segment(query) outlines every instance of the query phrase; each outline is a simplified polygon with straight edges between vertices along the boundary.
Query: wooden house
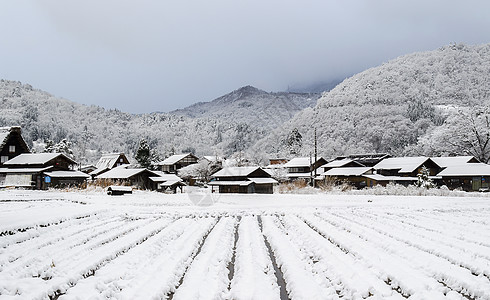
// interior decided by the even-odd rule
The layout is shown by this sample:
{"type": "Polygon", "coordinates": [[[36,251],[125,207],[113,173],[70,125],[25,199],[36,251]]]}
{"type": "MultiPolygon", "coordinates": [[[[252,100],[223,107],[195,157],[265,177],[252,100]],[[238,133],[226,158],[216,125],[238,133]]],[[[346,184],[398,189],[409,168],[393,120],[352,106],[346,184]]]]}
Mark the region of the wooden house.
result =
{"type": "Polygon", "coordinates": [[[291,180],[303,179],[304,180],[309,180],[313,177],[321,173],[319,167],[326,164],[328,162],[324,158],[320,157],[315,160],[308,157],[301,157],[297,158],[293,158],[283,166],[287,169],[287,177],[291,180]]]}
{"type": "Polygon", "coordinates": [[[156,166],[160,166],[162,171],[166,173],[176,173],[177,171],[178,170],[191,164],[194,164],[198,162],[198,158],[194,155],[190,153],[185,154],[173,155],[162,161],[156,164],[158,165],[156,166]]]}
{"type": "Polygon", "coordinates": [[[29,148],[23,138],[21,134],[21,128],[16,126],[14,127],[0,127],[0,167],[7,161],[23,153],[28,153],[30,152],[29,148]]]}
{"type": "Polygon", "coordinates": [[[89,173],[92,177],[93,178],[101,174],[119,166],[129,164],[129,160],[127,158],[124,153],[110,153],[106,154],[103,154],[95,166],[97,168],[89,173]]]}
{"type": "Polygon", "coordinates": [[[360,163],[349,158],[345,158],[341,159],[336,159],[329,162],[328,163],[321,166],[320,169],[321,172],[326,172],[334,168],[349,168],[366,167],[366,166],[360,163]]]}
{"type": "Polygon", "coordinates": [[[412,185],[416,183],[418,179],[418,177],[401,176],[386,176],[379,174],[363,174],[362,176],[365,178],[366,182],[366,187],[372,187],[376,185],[386,186],[387,184],[392,183],[401,185],[405,186],[412,185]]]}
{"type": "Polygon", "coordinates": [[[441,177],[444,185],[451,189],[461,189],[467,191],[488,191],[490,188],[490,165],[482,163],[476,163],[472,162],[463,164],[449,166],[439,173],[437,177],[441,177]]]}
{"type": "Polygon", "coordinates": [[[169,174],[159,171],[151,171],[157,176],[150,177],[151,185],[150,189],[155,190],[161,192],[167,192],[176,193],[179,188],[181,193],[183,191],[183,187],[186,186],[182,179],[175,174],[169,174]]]}
{"type": "Polygon", "coordinates": [[[89,176],[79,171],[74,170],[77,164],[74,160],[61,153],[23,153],[4,163],[3,168],[0,168],[0,176],[4,178],[2,186],[22,187],[38,189],[45,189],[49,187],[56,187],[70,185],[78,185],[84,182],[89,176]]]}
{"type": "Polygon", "coordinates": [[[214,187],[218,187],[219,193],[252,193],[273,194],[273,185],[277,183],[277,181],[271,178],[270,174],[259,167],[227,167],[229,168],[224,168],[213,175],[213,180],[209,182],[214,192],[214,187]]]}
{"type": "Polygon", "coordinates": [[[386,153],[367,153],[363,154],[354,154],[343,156],[339,156],[334,159],[337,160],[349,159],[367,167],[372,167],[374,166],[383,160],[391,157],[392,156],[386,153]]]}
{"type": "Polygon", "coordinates": [[[376,171],[376,174],[387,176],[413,177],[417,177],[417,176],[421,171],[423,167],[428,168],[430,176],[434,176],[440,172],[443,169],[431,159],[427,157],[420,156],[418,157],[399,157],[387,158],[383,160],[377,164],[373,167],[376,171]]]}
{"type": "Polygon", "coordinates": [[[150,178],[158,176],[156,173],[147,169],[143,168],[129,168],[130,165],[123,165],[114,168],[95,177],[96,181],[102,182],[107,181],[105,182],[117,183],[121,185],[129,185],[139,189],[151,189],[153,183],[150,178]]]}
{"type": "Polygon", "coordinates": [[[325,172],[321,174],[324,178],[325,182],[333,182],[336,184],[346,183],[355,187],[359,189],[363,188],[367,186],[367,179],[363,175],[369,175],[373,173],[373,167],[362,167],[356,166],[358,167],[344,167],[332,168],[325,172]]]}

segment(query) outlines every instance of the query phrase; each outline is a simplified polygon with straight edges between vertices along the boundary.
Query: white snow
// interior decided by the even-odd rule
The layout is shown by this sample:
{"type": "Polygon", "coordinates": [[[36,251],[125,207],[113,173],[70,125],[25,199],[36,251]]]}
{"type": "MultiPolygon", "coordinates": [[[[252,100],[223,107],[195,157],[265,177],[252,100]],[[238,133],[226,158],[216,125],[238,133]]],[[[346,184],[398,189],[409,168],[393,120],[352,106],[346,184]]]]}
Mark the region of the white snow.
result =
{"type": "Polygon", "coordinates": [[[290,299],[463,299],[490,299],[490,197],[437,197],[353,195],[284,195],[280,194],[262,195],[218,194],[215,205],[203,207],[194,205],[187,194],[172,195],[137,191],[124,197],[109,197],[102,191],[82,192],[1,190],[0,195],[0,299],[45,299],[58,296],[62,299],[232,299],[281,299],[285,292],[290,299]]]}

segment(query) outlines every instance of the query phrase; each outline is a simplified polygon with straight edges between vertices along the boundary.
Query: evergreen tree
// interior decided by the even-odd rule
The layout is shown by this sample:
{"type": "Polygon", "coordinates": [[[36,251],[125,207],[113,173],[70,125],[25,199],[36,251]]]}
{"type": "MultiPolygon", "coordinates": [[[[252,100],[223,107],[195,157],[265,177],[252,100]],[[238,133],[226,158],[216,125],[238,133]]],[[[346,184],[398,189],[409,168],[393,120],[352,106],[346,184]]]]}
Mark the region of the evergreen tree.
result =
{"type": "Polygon", "coordinates": [[[150,148],[145,138],[140,141],[138,149],[137,149],[135,158],[139,165],[144,168],[150,168],[151,164],[151,155],[150,148]]]}

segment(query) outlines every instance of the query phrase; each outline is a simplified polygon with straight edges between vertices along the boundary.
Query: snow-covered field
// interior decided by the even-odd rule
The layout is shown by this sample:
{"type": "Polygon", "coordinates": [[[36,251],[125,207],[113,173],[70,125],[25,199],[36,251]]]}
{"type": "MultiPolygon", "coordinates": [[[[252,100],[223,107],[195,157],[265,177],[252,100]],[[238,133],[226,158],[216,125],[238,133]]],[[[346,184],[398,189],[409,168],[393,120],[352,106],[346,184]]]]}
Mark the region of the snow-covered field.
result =
{"type": "Polygon", "coordinates": [[[0,299],[301,299],[490,299],[490,198],[466,197],[449,198],[427,197],[331,195],[221,195],[212,206],[195,206],[196,199],[185,194],[171,195],[143,192],[117,197],[94,192],[84,193],[23,191],[0,191],[0,299]]]}

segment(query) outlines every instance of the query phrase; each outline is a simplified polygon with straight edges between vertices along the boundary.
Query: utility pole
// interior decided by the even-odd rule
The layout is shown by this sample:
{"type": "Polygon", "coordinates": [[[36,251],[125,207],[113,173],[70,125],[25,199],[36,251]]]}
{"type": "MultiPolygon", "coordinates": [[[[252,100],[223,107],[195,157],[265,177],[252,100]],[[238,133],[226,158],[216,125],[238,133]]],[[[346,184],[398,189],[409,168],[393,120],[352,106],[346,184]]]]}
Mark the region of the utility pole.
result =
{"type": "Polygon", "coordinates": [[[317,175],[316,168],[315,168],[318,157],[317,159],[317,131],[315,126],[314,131],[314,159],[315,159],[313,167],[314,169],[313,187],[315,188],[316,187],[316,183],[315,180],[317,175]]]}

